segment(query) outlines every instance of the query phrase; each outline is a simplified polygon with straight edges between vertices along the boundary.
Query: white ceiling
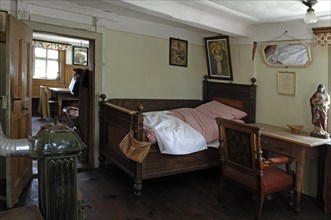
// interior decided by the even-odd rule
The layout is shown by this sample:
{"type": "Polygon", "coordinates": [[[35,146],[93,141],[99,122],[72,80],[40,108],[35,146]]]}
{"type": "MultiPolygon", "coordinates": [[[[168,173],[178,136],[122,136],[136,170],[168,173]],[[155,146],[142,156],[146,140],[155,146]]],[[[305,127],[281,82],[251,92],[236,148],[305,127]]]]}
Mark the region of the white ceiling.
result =
{"type": "MultiPolygon", "coordinates": [[[[226,16],[239,21],[256,24],[303,19],[308,7],[302,4],[301,0],[292,0],[288,1],[280,0],[276,1],[270,0],[248,0],[244,1],[234,0],[229,1],[219,0],[150,0],[138,1],[140,0],[123,0],[119,1],[109,0],[100,0],[95,2],[93,7],[106,10],[112,4],[123,6],[128,9],[140,11],[149,14],[153,14],[162,17],[173,16],[174,18],[179,17],[181,13],[197,18],[207,14],[219,16],[219,17],[226,16]],[[201,12],[197,14],[192,14],[195,12],[201,12]],[[186,9],[188,10],[181,11],[181,9],[186,9]]],[[[313,7],[316,13],[320,18],[327,16],[330,20],[331,8],[330,0],[319,0],[317,4],[313,7]]],[[[81,1],[80,5],[85,5],[88,1],[81,1]]],[[[122,13],[127,13],[130,11],[122,11],[122,13]]]]}
{"type": "MultiPolygon", "coordinates": [[[[200,32],[206,34],[214,33],[221,34],[227,34],[231,36],[246,36],[252,25],[257,25],[282,22],[299,22],[303,23],[303,19],[306,12],[307,8],[300,0],[292,0],[288,1],[282,0],[275,1],[269,0],[250,0],[242,1],[234,0],[230,1],[218,0],[77,0],[57,1],[23,0],[17,0],[18,8],[25,7],[33,13],[33,11],[43,11],[46,13],[44,9],[48,8],[81,15],[83,20],[87,16],[114,22],[120,22],[122,17],[126,17],[159,23],[171,26],[200,32]]],[[[330,26],[331,20],[331,0],[318,0],[318,3],[313,7],[318,19],[318,23],[324,21],[330,26]]]]}
{"type": "MultiPolygon", "coordinates": [[[[308,7],[299,0],[294,0],[288,1],[280,0],[276,1],[268,0],[263,1],[259,0],[250,0],[242,1],[234,0],[230,1],[218,0],[144,0],[83,0],[79,1],[75,0],[67,0],[66,3],[78,4],[82,8],[78,9],[84,14],[84,7],[88,12],[88,9],[95,9],[95,11],[91,11],[91,16],[94,13],[102,17],[113,16],[109,19],[116,19],[116,16],[124,16],[131,17],[168,24],[176,25],[180,26],[184,24],[188,28],[199,29],[203,31],[210,31],[218,33],[223,32],[231,32],[230,28],[240,28],[251,25],[279,22],[283,22],[299,20],[302,21],[308,7]]],[[[317,4],[313,7],[319,20],[331,19],[331,0],[319,0],[317,4]]],[[[50,4],[54,5],[63,3],[63,1],[52,1],[50,4]]],[[[67,11],[73,7],[65,7],[67,11]]]]}

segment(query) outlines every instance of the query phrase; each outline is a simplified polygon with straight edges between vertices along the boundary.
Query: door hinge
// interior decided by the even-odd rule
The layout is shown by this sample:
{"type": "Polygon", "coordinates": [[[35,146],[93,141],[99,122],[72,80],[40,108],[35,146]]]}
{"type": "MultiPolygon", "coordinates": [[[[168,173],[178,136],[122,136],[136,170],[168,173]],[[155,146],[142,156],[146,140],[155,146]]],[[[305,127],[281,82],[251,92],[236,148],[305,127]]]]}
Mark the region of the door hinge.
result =
{"type": "Polygon", "coordinates": [[[8,103],[8,101],[7,96],[3,96],[1,97],[0,98],[1,98],[2,108],[3,109],[7,109],[8,103]]]}

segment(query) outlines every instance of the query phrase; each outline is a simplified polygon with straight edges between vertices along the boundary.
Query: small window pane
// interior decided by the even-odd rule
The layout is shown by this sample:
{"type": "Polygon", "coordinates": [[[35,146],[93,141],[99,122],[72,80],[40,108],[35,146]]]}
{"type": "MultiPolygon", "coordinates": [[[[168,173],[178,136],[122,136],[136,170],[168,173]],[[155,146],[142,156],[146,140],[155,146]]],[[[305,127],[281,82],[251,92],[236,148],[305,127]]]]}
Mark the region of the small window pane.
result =
{"type": "Polygon", "coordinates": [[[46,49],[40,48],[35,48],[35,56],[37,57],[41,57],[46,58],[46,49]]]}
{"type": "Polygon", "coordinates": [[[36,59],[35,62],[35,68],[44,68],[45,70],[46,66],[46,60],[44,60],[36,59]]]}
{"type": "Polygon", "coordinates": [[[46,69],[44,68],[35,68],[34,77],[35,78],[45,78],[46,76],[46,69]]]}
{"type": "Polygon", "coordinates": [[[48,68],[46,69],[50,69],[49,70],[58,72],[58,66],[59,66],[57,61],[53,61],[49,60],[47,64],[48,68]]]}
{"type": "Polygon", "coordinates": [[[57,50],[48,50],[48,58],[51,59],[58,59],[58,54],[59,54],[57,50]]]}
{"type": "Polygon", "coordinates": [[[50,79],[56,79],[58,76],[58,62],[56,61],[48,61],[47,64],[47,77],[50,79]]]}

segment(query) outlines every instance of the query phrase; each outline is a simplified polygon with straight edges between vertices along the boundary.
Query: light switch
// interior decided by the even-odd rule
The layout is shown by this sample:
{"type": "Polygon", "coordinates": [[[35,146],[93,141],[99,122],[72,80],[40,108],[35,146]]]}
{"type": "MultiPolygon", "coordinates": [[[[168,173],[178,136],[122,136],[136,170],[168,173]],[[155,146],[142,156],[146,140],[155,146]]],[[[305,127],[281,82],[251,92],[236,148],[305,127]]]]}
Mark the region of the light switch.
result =
{"type": "Polygon", "coordinates": [[[7,109],[7,105],[8,101],[7,103],[7,97],[6,96],[2,96],[2,109],[7,109]]]}

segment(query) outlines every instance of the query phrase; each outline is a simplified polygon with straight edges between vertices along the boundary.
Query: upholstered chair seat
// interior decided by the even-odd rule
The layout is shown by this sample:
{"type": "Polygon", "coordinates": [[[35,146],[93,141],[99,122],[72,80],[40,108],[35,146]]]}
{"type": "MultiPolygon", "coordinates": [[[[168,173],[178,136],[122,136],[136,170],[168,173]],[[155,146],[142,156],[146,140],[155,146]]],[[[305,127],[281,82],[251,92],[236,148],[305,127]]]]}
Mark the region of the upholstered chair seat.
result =
{"type": "MultiPolygon", "coordinates": [[[[281,190],[285,188],[289,188],[293,187],[293,177],[288,175],[286,172],[274,166],[264,169],[263,178],[264,178],[263,185],[265,194],[270,194],[275,192],[279,192],[281,190]],[[279,181],[280,178],[283,181],[279,181]]],[[[224,175],[225,175],[228,181],[234,182],[238,183],[244,187],[248,188],[248,190],[255,191],[259,190],[258,189],[256,178],[256,176],[254,176],[244,173],[232,168],[228,167],[224,170],[224,175]],[[241,184],[239,183],[244,183],[245,184],[241,184]]]]}

